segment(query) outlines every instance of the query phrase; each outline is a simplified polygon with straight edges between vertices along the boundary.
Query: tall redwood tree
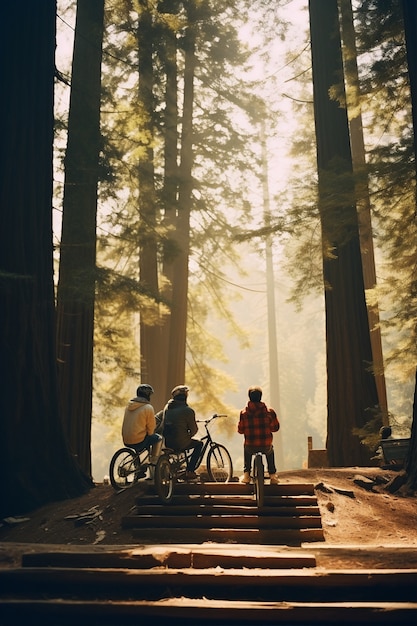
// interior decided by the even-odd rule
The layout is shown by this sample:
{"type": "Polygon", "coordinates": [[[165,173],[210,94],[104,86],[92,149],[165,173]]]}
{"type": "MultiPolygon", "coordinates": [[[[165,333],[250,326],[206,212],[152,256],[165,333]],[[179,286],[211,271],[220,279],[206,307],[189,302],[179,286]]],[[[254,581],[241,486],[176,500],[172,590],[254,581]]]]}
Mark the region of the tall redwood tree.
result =
{"type": "Polygon", "coordinates": [[[57,347],[60,401],[60,410],[71,447],[85,473],[91,474],[91,439],[94,317],[96,262],[96,230],[98,167],[101,144],[100,129],[101,68],[104,10],[104,0],[78,0],[73,58],[67,146],[65,160],[65,178],[59,276],[57,296],[57,347]]]}
{"type": "Polygon", "coordinates": [[[328,422],[327,445],[330,464],[334,466],[368,465],[370,461],[370,452],[361,442],[354,430],[364,427],[373,416],[373,411],[379,407],[375,380],[372,370],[372,353],[364,287],[359,237],[359,229],[354,194],[352,164],[347,113],[329,94],[329,89],[343,78],[343,69],[337,0],[309,0],[313,79],[314,107],[316,134],[319,196],[319,209],[322,227],[326,325],[328,422]]]}
{"type": "MultiPolygon", "coordinates": [[[[414,0],[403,0],[402,4],[403,8],[408,68],[411,94],[412,114],[414,137],[414,154],[416,174],[417,181],[417,6],[414,0]]],[[[413,490],[417,490],[417,369],[416,372],[416,377],[411,434],[411,443],[408,457],[406,461],[406,467],[408,484],[413,490]]],[[[416,206],[417,204],[417,190],[416,192],[416,206]]]]}
{"type": "Polygon", "coordinates": [[[3,86],[8,87],[0,119],[1,144],[0,239],[0,295],[2,318],[0,329],[0,369],[2,390],[0,396],[0,472],[2,479],[2,496],[0,500],[0,517],[24,512],[49,501],[80,495],[91,486],[91,482],[80,470],[67,444],[59,414],[56,371],[52,228],[52,197],[53,111],[56,2],[51,0],[36,3],[27,0],[7,5],[7,19],[1,20],[0,53],[0,68],[3,86]]]}

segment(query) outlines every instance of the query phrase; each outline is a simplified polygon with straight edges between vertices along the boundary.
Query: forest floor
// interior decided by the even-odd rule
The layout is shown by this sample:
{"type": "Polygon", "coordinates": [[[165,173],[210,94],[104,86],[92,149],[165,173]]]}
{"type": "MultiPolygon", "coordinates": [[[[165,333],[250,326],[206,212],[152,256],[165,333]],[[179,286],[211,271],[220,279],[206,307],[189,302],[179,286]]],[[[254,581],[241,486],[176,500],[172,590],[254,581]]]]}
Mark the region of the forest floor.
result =
{"type": "MultiPolygon", "coordinates": [[[[403,488],[395,490],[395,481],[401,477],[401,472],[379,468],[347,468],[315,469],[280,471],[280,481],[284,483],[310,483],[314,485],[319,504],[325,541],[306,545],[318,554],[333,553],[331,561],[323,557],[320,563],[325,567],[337,565],[332,548],[347,549],[351,556],[349,561],[344,560],[344,566],[363,567],[417,568],[417,497],[415,493],[407,493],[403,488]]],[[[138,540],[132,538],[131,530],[121,528],[121,518],[135,509],[135,499],[142,489],[140,483],[127,490],[116,493],[110,485],[98,484],[82,497],[51,503],[25,515],[0,521],[0,567],[13,567],[19,564],[23,552],[45,550],[73,550],[88,549],[100,551],[119,546],[133,547],[138,545],[138,540]]]]}

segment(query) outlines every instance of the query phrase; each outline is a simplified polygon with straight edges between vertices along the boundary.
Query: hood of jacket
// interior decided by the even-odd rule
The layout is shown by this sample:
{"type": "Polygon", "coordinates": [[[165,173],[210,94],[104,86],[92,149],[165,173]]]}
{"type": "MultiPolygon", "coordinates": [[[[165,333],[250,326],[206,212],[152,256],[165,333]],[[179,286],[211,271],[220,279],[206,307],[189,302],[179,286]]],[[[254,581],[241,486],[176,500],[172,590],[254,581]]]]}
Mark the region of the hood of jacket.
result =
{"type": "Polygon", "coordinates": [[[182,406],[187,406],[187,402],[184,400],[170,399],[167,404],[167,410],[171,410],[182,406]]]}
{"type": "Polygon", "coordinates": [[[267,408],[265,403],[261,401],[257,402],[249,401],[247,404],[247,408],[248,412],[253,413],[257,412],[261,410],[263,411],[267,411],[267,408]]]}
{"type": "Polygon", "coordinates": [[[144,398],[140,398],[136,397],[136,398],[130,400],[127,407],[128,411],[134,411],[138,409],[138,408],[147,404],[149,404],[149,401],[144,398]]]}

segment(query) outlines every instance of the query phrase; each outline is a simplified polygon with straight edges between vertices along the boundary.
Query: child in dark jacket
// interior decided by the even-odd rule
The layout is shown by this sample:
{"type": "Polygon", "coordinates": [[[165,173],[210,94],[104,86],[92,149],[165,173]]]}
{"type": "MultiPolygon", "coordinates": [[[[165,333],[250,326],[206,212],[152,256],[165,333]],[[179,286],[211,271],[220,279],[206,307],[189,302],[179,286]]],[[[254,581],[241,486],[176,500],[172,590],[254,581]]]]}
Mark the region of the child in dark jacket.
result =
{"type": "Polygon", "coordinates": [[[178,385],[172,391],[172,399],[169,400],[163,411],[163,432],[165,439],[166,446],[178,450],[191,451],[191,455],[188,457],[186,479],[191,480],[198,478],[195,469],[203,446],[203,442],[193,436],[198,432],[198,427],[195,416],[195,412],[187,403],[189,388],[185,385],[178,385]]]}

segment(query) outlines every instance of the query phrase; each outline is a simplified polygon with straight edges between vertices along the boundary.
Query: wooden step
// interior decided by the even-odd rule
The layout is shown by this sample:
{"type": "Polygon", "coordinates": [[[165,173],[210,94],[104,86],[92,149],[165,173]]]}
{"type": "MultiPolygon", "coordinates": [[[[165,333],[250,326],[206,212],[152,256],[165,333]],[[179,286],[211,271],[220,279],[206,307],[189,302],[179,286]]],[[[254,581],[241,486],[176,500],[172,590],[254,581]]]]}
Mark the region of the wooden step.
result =
{"type": "MultiPolygon", "coordinates": [[[[22,557],[22,568],[0,569],[0,626],[27,624],[34,626],[118,626],[142,624],[146,619],[154,619],[158,626],[261,626],[268,624],[283,626],[302,626],[379,625],[412,626],[417,620],[417,569],[316,569],[314,553],[286,546],[280,549],[253,542],[250,547],[243,544],[163,544],[159,542],[149,546],[119,548],[100,546],[81,547],[64,550],[63,546],[48,551],[29,552],[22,557]]],[[[257,536],[271,531],[256,531],[257,536]]],[[[193,531],[186,530],[187,540],[193,531]]],[[[170,534],[178,529],[165,529],[170,534]]],[[[340,551],[322,546],[327,550],[340,551]]]]}
{"type": "Polygon", "coordinates": [[[298,546],[305,542],[316,541],[324,541],[323,528],[293,529],[276,529],[272,530],[262,529],[244,529],[236,528],[232,529],[178,528],[154,528],[132,529],[132,537],[139,543],[184,543],[185,538],[190,543],[219,542],[219,543],[228,542],[251,544],[285,545],[298,546]]]}
{"type": "Polygon", "coordinates": [[[269,516],[247,515],[194,515],[193,514],[176,516],[172,515],[165,515],[158,517],[151,515],[134,515],[124,516],[121,521],[122,528],[133,528],[140,529],[153,528],[157,522],[159,528],[194,529],[218,528],[225,529],[233,528],[246,529],[280,529],[321,528],[321,518],[318,516],[269,516]]]}
{"type": "MultiPolygon", "coordinates": [[[[181,495],[174,493],[173,499],[169,505],[170,507],[175,505],[184,506],[191,504],[200,504],[240,506],[247,506],[256,507],[257,505],[252,492],[247,495],[230,495],[226,494],[220,495],[209,495],[205,493],[195,494],[184,493],[181,495]]],[[[283,507],[292,506],[317,506],[317,496],[286,495],[282,496],[271,496],[265,495],[264,502],[265,506],[283,507]]],[[[160,504],[160,500],[156,494],[144,494],[136,498],[135,501],[138,506],[145,506],[155,504],[160,504]]]]}
{"type": "Polygon", "coordinates": [[[74,597],[86,599],[108,598],[110,591],[112,599],[131,599],[133,590],[135,599],[161,599],[165,597],[168,588],[171,596],[197,598],[203,594],[207,599],[276,601],[307,602],[374,602],[382,600],[396,602],[417,601],[415,594],[417,587],[417,570],[318,571],[310,569],[305,570],[247,569],[226,569],[220,575],[218,568],[196,569],[178,569],[156,568],[151,569],[73,568],[28,567],[0,570],[1,598],[20,597],[33,600],[39,597],[58,597],[64,599],[74,597]]]}
{"type": "Polygon", "coordinates": [[[258,508],[255,506],[242,506],[222,504],[195,504],[191,502],[189,505],[182,505],[170,504],[169,506],[160,504],[152,504],[146,505],[139,503],[135,511],[135,515],[172,516],[198,515],[201,516],[224,515],[256,515],[260,517],[275,516],[320,516],[319,506],[265,506],[258,508]]]}
{"type": "Polygon", "coordinates": [[[413,545],[328,545],[324,542],[309,544],[305,546],[265,545],[256,544],[252,545],[231,543],[210,543],[196,544],[188,543],[166,544],[157,542],[158,544],[107,545],[103,544],[87,545],[16,544],[3,543],[3,562],[7,563],[9,554],[19,554],[22,566],[97,567],[113,567],[146,568],[162,566],[175,568],[188,567],[254,568],[263,567],[277,569],[288,567],[318,567],[322,569],[370,569],[373,563],[378,562],[377,569],[417,569],[417,546],[413,545]],[[400,555],[401,567],[398,560],[400,555]]]}
{"type": "Polygon", "coordinates": [[[378,625],[415,626],[417,614],[417,603],[412,602],[400,603],[385,602],[339,603],[266,602],[210,600],[206,599],[191,599],[186,598],[166,598],[160,601],[133,600],[109,602],[69,600],[0,600],[0,610],[2,617],[2,626],[9,626],[26,623],[32,626],[75,626],[120,626],[141,624],[146,619],[152,619],[160,626],[231,626],[257,626],[269,624],[288,626],[340,626],[341,623],[358,626],[378,625]]]}
{"type": "MultiPolygon", "coordinates": [[[[245,485],[237,482],[222,483],[210,482],[201,483],[199,482],[185,482],[183,483],[176,483],[174,489],[176,494],[197,494],[220,495],[252,495],[254,492],[254,484],[245,485]]],[[[306,495],[315,495],[314,484],[304,483],[281,483],[277,485],[264,484],[265,496],[306,495]]]]}
{"type": "Polygon", "coordinates": [[[61,567],[118,568],[141,569],[156,567],[161,567],[177,569],[186,568],[200,569],[205,568],[262,568],[279,569],[316,567],[316,560],[315,555],[296,548],[285,547],[279,550],[265,546],[259,546],[252,547],[226,544],[186,545],[166,545],[160,544],[148,546],[132,547],[123,549],[107,548],[96,549],[79,546],[76,552],[73,547],[69,552],[61,550],[33,552],[22,554],[22,567],[61,567]]]}
{"type": "Polygon", "coordinates": [[[295,483],[284,483],[276,485],[265,485],[264,507],[258,507],[254,494],[254,486],[235,483],[191,482],[189,483],[175,483],[173,500],[168,504],[163,504],[148,493],[136,498],[136,507],[133,513],[122,518],[121,523],[122,527],[132,529],[133,537],[144,544],[161,542],[174,543],[184,542],[185,537],[191,543],[201,543],[209,541],[222,542],[234,542],[283,545],[299,545],[304,541],[324,541],[320,512],[313,484],[295,483]]]}

